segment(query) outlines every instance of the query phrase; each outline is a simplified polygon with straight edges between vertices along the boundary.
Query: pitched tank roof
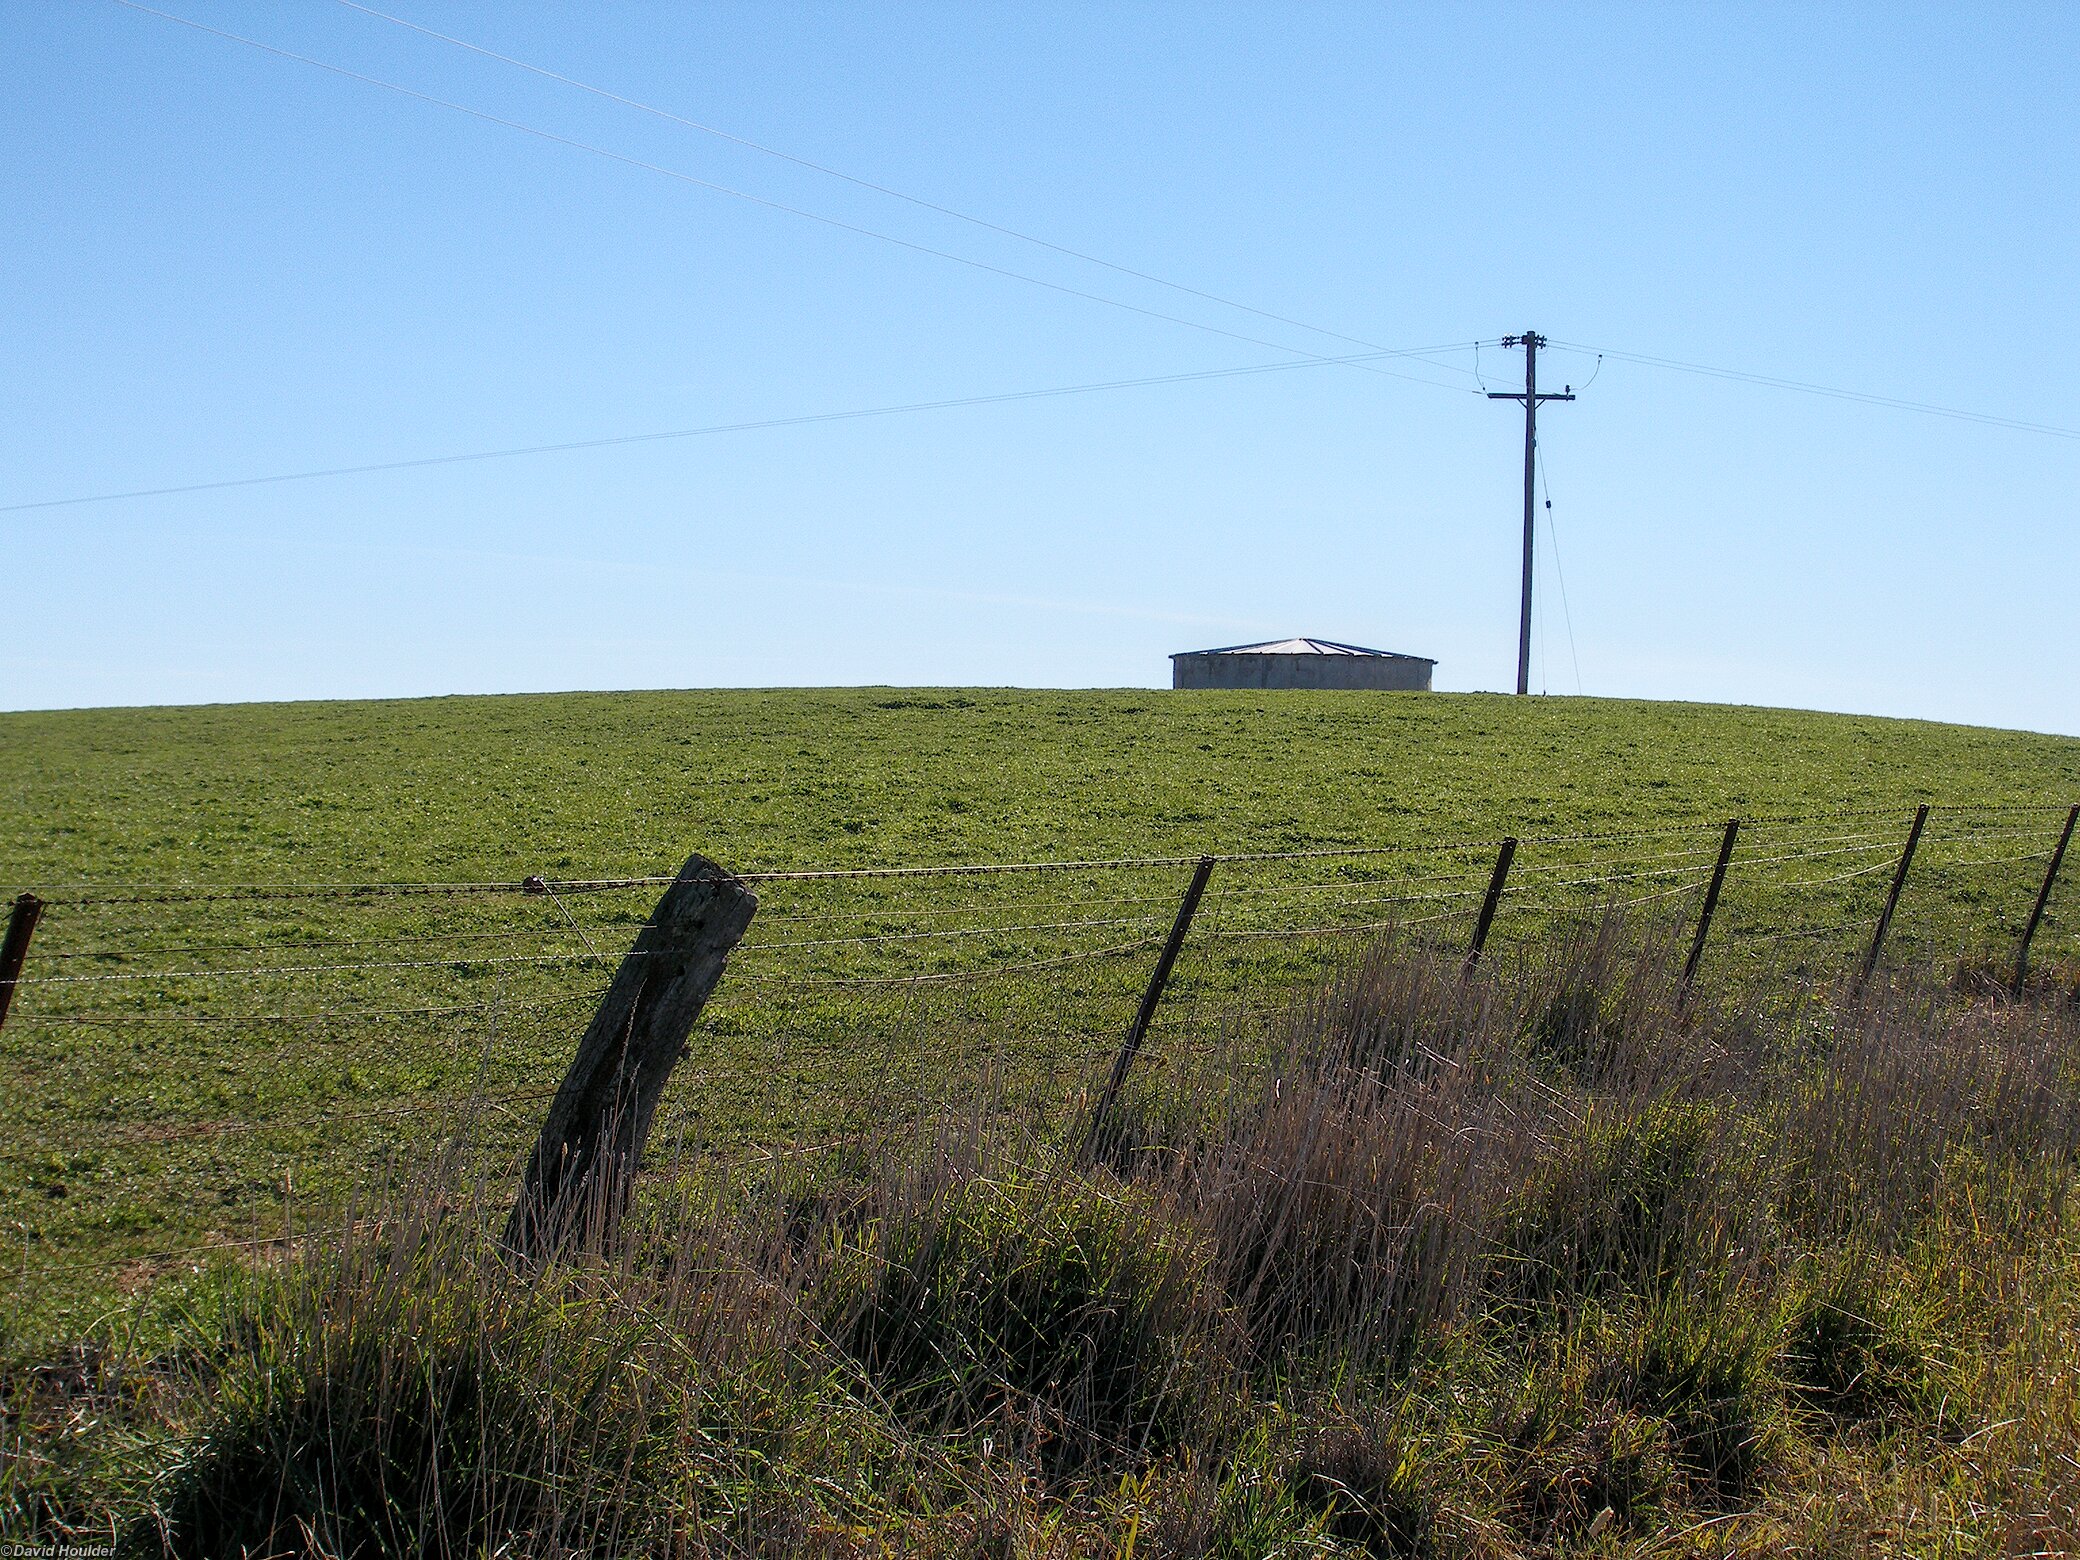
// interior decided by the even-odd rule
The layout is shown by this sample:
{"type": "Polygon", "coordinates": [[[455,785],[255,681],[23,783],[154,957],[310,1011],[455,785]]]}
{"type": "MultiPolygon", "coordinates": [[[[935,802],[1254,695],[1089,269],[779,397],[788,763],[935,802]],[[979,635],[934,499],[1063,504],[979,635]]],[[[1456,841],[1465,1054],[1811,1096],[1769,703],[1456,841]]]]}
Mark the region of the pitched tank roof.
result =
{"type": "Polygon", "coordinates": [[[1218,655],[1311,655],[1367,657],[1425,661],[1436,664],[1433,658],[1413,656],[1310,637],[1298,637],[1289,639],[1174,653],[1171,660],[1187,656],[1218,655]]]}

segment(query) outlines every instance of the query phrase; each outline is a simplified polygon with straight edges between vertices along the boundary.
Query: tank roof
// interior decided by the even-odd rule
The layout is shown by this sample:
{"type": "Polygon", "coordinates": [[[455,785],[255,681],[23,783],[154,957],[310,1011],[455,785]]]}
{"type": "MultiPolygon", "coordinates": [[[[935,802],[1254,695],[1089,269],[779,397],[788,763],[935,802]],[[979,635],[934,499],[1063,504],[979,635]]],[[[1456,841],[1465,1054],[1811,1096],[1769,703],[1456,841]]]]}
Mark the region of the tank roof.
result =
{"type": "Polygon", "coordinates": [[[1310,655],[1363,657],[1426,661],[1434,665],[1434,659],[1352,645],[1313,637],[1297,637],[1287,639],[1175,653],[1171,656],[1173,660],[1188,656],[1233,655],[1310,655]]]}

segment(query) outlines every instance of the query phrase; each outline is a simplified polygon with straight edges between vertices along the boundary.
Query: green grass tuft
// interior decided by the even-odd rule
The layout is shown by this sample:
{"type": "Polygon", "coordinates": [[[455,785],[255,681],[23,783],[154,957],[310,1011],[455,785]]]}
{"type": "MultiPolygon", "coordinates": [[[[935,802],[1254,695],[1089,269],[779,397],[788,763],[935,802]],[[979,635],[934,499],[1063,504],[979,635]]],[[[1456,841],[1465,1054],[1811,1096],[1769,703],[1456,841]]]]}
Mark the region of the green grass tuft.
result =
{"type": "Polygon", "coordinates": [[[842,1274],[830,1299],[833,1335],[901,1418],[925,1430],[973,1433],[982,1426],[1056,1475],[1103,1466],[1127,1466],[1174,1443],[1187,1425],[1200,1383],[1192,1336],[1205,1321],[1204,1261],[1183,1229],[1161,1217],[1130,1189],[1057,1176],[977,1177],[934,1187],[864,1231],[840,1255],[842,1274]]]}

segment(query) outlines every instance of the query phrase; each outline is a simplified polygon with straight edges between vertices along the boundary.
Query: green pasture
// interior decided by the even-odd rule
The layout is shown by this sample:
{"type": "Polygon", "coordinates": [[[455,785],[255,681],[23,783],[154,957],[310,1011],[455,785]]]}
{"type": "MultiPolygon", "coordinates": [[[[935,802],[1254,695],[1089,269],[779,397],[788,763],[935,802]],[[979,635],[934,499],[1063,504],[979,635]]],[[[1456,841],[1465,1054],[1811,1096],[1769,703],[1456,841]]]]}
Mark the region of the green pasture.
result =
{"type": "Polygon", "coordinates": [[[20,884],[505,878],[666,871],[693,846],[736,868],[1188,854],[1639,827],[1670,820],[1943,799],[2062,803],[2080,786],[2080,739],[1860,717],[1699,705],[1487,695],[851,689],[589,694],[0,714],[0,877],[20,884]]]}
{"type": "MultiPolygon", "coordinates": [[[[0,1150],[0,1301],[22,1327],[187,1263],[198,1248],[316,1225],[466,1124],[488,1167],[522,1150],[591,1002],[658,892],[656,885],[557,896],[427,894],[231,897],[253,888],[667,876],[695,849],[740,872],[1254,854],[1285,858],[1221,866],[1150,1052],[1156,1066],[1244,1030],[1383,921],[1460,939],[1501,835],[1527,839],[1497,936],[1614,899],[1671,920],[1691,914],[1724,817],[1752,817],[1730,884],[1715,961],[1834,969],[1861,944],[1915,803],[1941,803],[1898,921],[1900,958],[2000,957],[2026,912],[2063,807],[2080,795],[2080,740],[1814,713],[1599,700],[1379,694],[855,689],[561,695],[0,715],[0,886],[51,900],[0,1054],[12,1128],[0,1150]]],[[[1125,1024],[1189,868],[1167,858],[1146,866],[968,877],[777,880],[760,884],[761,911],[677,1079],[660,1130],[714,1153],[822,1139],[887,1120],[979,1077],[986,1062],[1050,1108],[1074,1099],[1125,1024]]],[[[2072,956],[2080,906],[2069,889],[2040,934],[2046,959],[2072,956]]]]}

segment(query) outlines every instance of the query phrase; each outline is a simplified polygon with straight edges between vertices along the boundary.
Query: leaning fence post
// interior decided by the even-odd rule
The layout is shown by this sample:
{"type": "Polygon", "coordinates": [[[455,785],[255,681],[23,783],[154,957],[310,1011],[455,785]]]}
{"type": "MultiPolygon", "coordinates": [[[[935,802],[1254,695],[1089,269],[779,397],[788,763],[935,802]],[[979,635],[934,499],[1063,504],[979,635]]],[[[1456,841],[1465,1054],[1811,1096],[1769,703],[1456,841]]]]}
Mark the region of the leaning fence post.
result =
{"type": "Polygon", "coordinates": [[[504,1246],[518,1261],[542,1260],[575,1239],[594,1243],[610,1232],[624,1209],[662,1090],[685,1051],[685,1038],[723,972],[726,957],[751,923],[758,901],[747,884],[698,854],[682,867],[619,967],[580,1042],[567,1074],[553,1099],[504,1233],[504,1246]]]}
{"type": "MultiPolygon", "coordinates": [[[[2067,849],[2080,817],[2080,804],[2074,804],[2069,810],[2042,883],[2018,945],[2012,988],[2018,998],[2023,992],[2031,943],[2045,912],[2067,849]]],[[[4,1017],[4,997],[0,997],[0,1017],[4,1017]]]]}
{"type": "Polygon", "coordinates": [[[1501,843],[1496,861],[1480,912],[1471,945],[1464,961],[1462,976],[1471,974],[1481,957],[1502,895],[1518,843],[1516,837],[1506,837],[1501,843]]]}
{"type": "Polygon", "coordinates": [[[1893,915],[1905,884],[1917,846],[1930,811],[1929,804],[1920,804],[1918,808],[1896,869],[1894,877],[1859,976],[1859,984],[1869,978],[1877,965],[1893,915]]]}
{"type": "Polygon", "coordinates": [[[0,945],[0,1025],[4,1025],[27,955],[32,936],[45,904],[35,894],[24,891],[14,900],[4,940],[0,945]]]}
{"type": "Polygon", "coordinates": [[[1683,971],[1682,982],[1686,986],[1692,983],[1699,967],[1739,831],[1740,821],[1737,817],[1728,820],[1725,826],[1719,852],[1701,909],[1698,923],[1683,971]]]}
{"type": "Polygon", "coordinates": [[[1094,1152],[1166,987],[1215,863],[1214,856],[1201,856],[1197,862],[1167,940],[1145,990],[1135,1016],[1115,1058],[1111,1074],[1094,1111],[1084,1147],[1086,1157],[1094,1152]]]}

